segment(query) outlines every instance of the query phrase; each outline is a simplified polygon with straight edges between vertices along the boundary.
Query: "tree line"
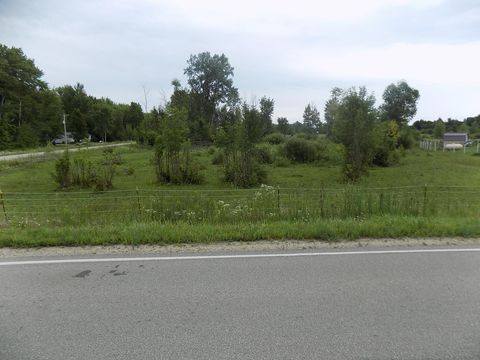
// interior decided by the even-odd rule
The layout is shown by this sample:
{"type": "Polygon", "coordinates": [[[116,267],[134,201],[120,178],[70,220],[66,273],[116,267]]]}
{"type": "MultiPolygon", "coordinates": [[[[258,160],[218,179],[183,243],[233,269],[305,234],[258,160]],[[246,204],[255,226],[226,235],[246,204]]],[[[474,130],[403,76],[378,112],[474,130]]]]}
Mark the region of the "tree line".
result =
{"type": "MultiPolygon", "coordinates": [[[[416,114],[419,91],[402,81],[388,85],[382,96],[382,106],[375,106],[376,99],[365,87],[344,89],[333,87],[323,109],[323,122],[319,109],[312,102],[305,106],[302,122],[290,123],[284,116],[273,121],[275,101],[267,96],[262,96],[257,102],[249,103],[239,97],[238,89],[234,85],[234,69],[225,55],[205,52],[189,56],[184,71],[186,85],[175,79],[171,82],[172,94],[165,104],[144,113],[139,103],[118,104],[107,98],[96,98],[87,94],[81,83],[51,89],[42,79],[43,74],[21,49],[0,45],[0,149],[16,147],[30,147],[46,143],[62,133],[62,115],[67,114],[68,130],[72,132],[77,140],[92,136],[94,140],[108,141],[134,139],[143,144],[155,146],[154,162],[158,180],[162,182],[185,183],[201,183],[200,168],[189,154],[193,144],[214,144],[222,153],[225,180],[244,187],[253,186],[264,181],[266,174],[258,160],[261,149],[258,145],[268,137],[275,142],[275,135],[288,136],[303,134],[307,137],[323,136],[329,141],[342,146],[344,157],[343,173],[347,181],[356,181],[367,172],[370,166],[389,166],[398,162],[403,151],[413,146],[420,133],[438,135],[446,131],[480,131],[480,116],[462,122],[455,120],[429,122],[420,120],[408,125],[416,114]]],[[[305,143],[298,139],[288,145],[293,152],[292,158],[305,159],[319,158],[311,150],[318,145],[305,143]]]]}
{"type": "Polygon", "coordinates": [[[135,135],[135,130],[143,120],[144,115],[140,105],[134,102],[127,104],[118,104],[107,98],[97,98],[87,94],[82,84],[68,85],[56,88],[50,88],[46,82],[42,80],[43,72],[35,65],[34,61],[26,56],[21,49],[0,44],[0,150],[14,148],[29,148],[46,144],[63,133],[63,116],[65,112],[69,132],[72,132],[77,141],[91,136],[95,140],[107,141],[132,139],[135,135]]]}

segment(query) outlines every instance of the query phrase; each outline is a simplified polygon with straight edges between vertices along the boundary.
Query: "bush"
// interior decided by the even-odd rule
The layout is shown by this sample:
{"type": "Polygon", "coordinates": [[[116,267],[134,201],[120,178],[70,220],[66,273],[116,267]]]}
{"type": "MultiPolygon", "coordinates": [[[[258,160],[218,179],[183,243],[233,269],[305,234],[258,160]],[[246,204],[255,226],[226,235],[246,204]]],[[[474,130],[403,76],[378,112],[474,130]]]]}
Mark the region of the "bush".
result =
{"type": "Polygon", "coordinates": [[[60,189],[64,189],[68,188],[71,184],[70,164],[70,160],[69,155],[67,151],[65,151],[63,156],[55,161],[55,172],[53,176],[55,181],[60,189]]]}
{"type": "Polygon", "coordinates": [[[270,146],[266,145],[261,145],[254,148],[254,156],[258,163],[263,164],[272,164],[274,160],[274,159],[270,146]]]}
{"type": "Polygon", "coordinates": [[[274,145],[283,144],[286,140],[286,136],[280,133],[272,133],[266,136],[265,135],[264,141],[272,145],[274,145]]]}
{"type": "Polygon", "coordinates": [[[224,155],[223,151],[219,150],[217,150],[213,155],[212,160],[212,164],[215,165],[222,165],[224,162],[224,155]]]}
{"type": "Polygon", "coordinates": [[[399,146],[403,147],[405,149],[412,149],[416,142],[414,130],[407,128],[409,127],[404,127],[400,132],[398,142],[399,146]]]}
{"type": "Polygon", "coordinates": [[[71,175],[72,185],[74,185],[87,188],[90,187],[96,183],[97,174],[97,170],[93,162],[86,160],[82,158],[75,158],[73,162],[71,169],[71,175]]]}
{"type": "Polygon", "coordinates": [[[209,146],[207,151],[209,155],[212,155],[216,152],[216,148],[213,146],[209,146]]]}
{"type": "Polygon", "coordinates": [[[296,134],[295,137],[300,139],[309,140],[316,140],[317,138],[317,134],[312,133],[308,133],[303,132],[296,134]]]}
{"type": "Polygon", "coordinates": [[[322,139],[318,141],[321,145],[321,150],[319,154],[320,160],[321,160],[330,164],[336,165],[342,163],[344,158],[344,148],[341,144],[337,144],[329,140],[326,139],[322,139]]]}
{"type": "Polygon", "coordinates": [[[203,168],[197,163],[193,161],[192,162],[190,150],[191,146],[188,141],[180,145],[181,151],[169,151],[169,150],[162,141],[162,137],[160,136],[156,140],[153,162],[155,169],[157,180],[162,183],[183,184],[199,184],[203,182],[204,178],[200,172],[203,168]]]}
{"type": "Polygon", "coordinates": [[[135,170],[133,167],[134,166],[128,166],[130,167],[125,167],[123,170],[124,175],[130,176],[134,174],[135,170]]]}
{"type": "Polygon", "coordinates": [[[303,139],[301,138],[295,137],[290,139],[285,143],[284,148],[284,152],[286,157],[293,162],[301,163],[314,162],[317,158],[317,148],[314,142],[303,139]]]}
{"type": "Polygon", "coordinates": [[[228,163],[225,167],[225,181],[233,183],[236,186],[244,188],[249,188],[260,184],[266,182],[267,174],[265,170],[252,158],[243,161],[228,163]]]}
{"type": "Polygon", "coordinates": [[[111,163],[109,164],[120,165],[124,163],[124,161],[122,157],[121,154],[114,152],[114,148],[110,147],[108,148],[104,148],[103,151],[104,160],[104,164],[111,163]]]}
{"type": "Polygon", "coordinates": [[[285,157],[280,155],[275,156],[275,157],[273,165],[276,167],[287,167],[290,165],[290,161],[285,157]]]}

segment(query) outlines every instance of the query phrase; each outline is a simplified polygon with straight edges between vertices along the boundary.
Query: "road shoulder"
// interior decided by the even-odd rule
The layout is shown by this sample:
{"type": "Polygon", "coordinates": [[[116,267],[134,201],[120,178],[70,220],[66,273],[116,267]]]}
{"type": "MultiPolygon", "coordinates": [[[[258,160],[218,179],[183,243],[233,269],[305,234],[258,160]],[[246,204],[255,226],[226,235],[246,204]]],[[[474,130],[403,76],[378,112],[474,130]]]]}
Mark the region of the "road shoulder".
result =
{"type": "Polygon", "coordinates": [[[251,252],[318,250],[366,248],[389,248],[418,247],[459,246],[480,245],[480,238],[408,238],[394,239],[384,238],[382,239],[363,239],[352,241],[337,241],[333,242],[300,240],[278,240],[247,242],[225,242],[209,244],[186,244],[164,245],[141,245],[132,247],[128,245],[96,246],[68,247],[16,248],[0,248],[0,258],[62,256],[114,255],[122,255],[159,254],[208,253],[251,252]]]}

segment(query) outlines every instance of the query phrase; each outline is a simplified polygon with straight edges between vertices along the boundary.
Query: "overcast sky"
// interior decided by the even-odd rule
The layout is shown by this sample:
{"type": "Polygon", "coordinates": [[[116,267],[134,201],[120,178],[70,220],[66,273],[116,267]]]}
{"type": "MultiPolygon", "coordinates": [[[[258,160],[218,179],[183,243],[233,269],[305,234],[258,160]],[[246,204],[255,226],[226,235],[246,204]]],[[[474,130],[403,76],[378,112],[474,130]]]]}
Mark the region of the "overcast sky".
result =
{"type": "Polygon", "coordinates": [[[176,77],[185,85],[183,70],[190,54],[206,51],[226,54],[235,70],[234,82],[241,96],[249,102],[266,95],[275,99],[275,116],[286,116],[290,122],[301,120],[304,106],[311,101],[322,109],[332,87],[337,86],[344,88],[364,85],[375,94],[379,105],[384,88],[389,84],[404,79],[421,93],[416,119],[463,118],[480,114],[480,0],[346,0],[314,1],[244,0],[240,1],[198,0],[108,0],[104,1],[82,0],[0,0],[0,43],[21,48],[45,73],[44,78],[52,87],[83,82],[88,93],[98,97],[106,96],[118,102],[143,101],[142,84],[149,90],[149,107],[163,103],[171,93],[170,81],[176,77]]]}

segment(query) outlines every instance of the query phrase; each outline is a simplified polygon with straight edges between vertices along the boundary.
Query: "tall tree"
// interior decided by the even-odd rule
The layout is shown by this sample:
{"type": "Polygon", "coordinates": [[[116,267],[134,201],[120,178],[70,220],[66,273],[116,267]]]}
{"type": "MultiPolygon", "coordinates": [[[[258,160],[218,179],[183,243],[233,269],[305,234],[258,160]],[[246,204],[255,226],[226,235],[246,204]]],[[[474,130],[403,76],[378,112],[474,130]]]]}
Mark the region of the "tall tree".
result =
{"type": "Polygon", "coordinates": [[[359,90],[352,88],[344,92],[336,113],[333,131],[337,139],[344,145],[345,149],[344,174],[347,180],[352,181],[356,181],[367,172],[367,168],[371,161],[373,156],[375,143],[374,132],[377,116],[377,112],[374,106],[375,100],[374,96],[368,94],[365,87],[361,87],[359,90]]]}
{"type": "Polygon", "coordinates": [[[21,49],[13,47],[10,48],[0,43],[0,117],[2,116],[6,106],[10,105],[20,110],[20,102],[24,96],[30,96],[34,93],[47,87],[46,83],[40,79],[44,75],[40,69],[36,67],[33,60],[26,57],[21,49]]]}
{"type": "Polygon", "coordinates": [[[273,125],[272,121],[272,117],[274,110],[274,100],[265,96],[263,96],[260,100],[260,116],[262,124],[263,130],[263,135],[265,135],[271,132],[272,132],[273,125]]]}
{"type": "Polygon", "coordinates": [[[199,119],[203,119],[210,128],[217,126],[216,108],[222,104],[228,104],[232,105],[238,103],[238,91],[233,85],[234,68],[229,63],[228,59],[224,54],[218,55],[216,54],[212,56],[209,52],[203,52],[196,55],[191,55],[187,63],[184,73],[187,77],[192,95],[192,100],[194,100],[200,114],[199,119]]]}
{"type": "Polygon", "coordinates": [[[277,128],[279,132],[285,135],[290,134],[290,126],[287,118],[283,117],[279,117],[277,120],[277,128]]]}
{"type": "Polygon", "coordinates": [[[433,134],[434,138],[438,139],[442,139],[446,129],[445,124],[441,119],[440,119],[435,122],[435,125],[433,129],[433,134]]]}
{"type": "Polygon", "coordinates": [[[324,115],[326,126],[326,133],[327,137],[332,137],[332,131],[335,118],[342,94],[343,90],[335,86],[330,93],[330,97],[327,101],[324,108],[324,115]]]}
{"type": "Polygon", "coordinates": [[[0,138],[0,146],[4,148],[17,145],[21,142],[22,147],[32,146],[38,141],[38,137],[35,133],[32,125],[36,120],[39,104],[40,103],[39,96],[40,92],[48,88],[46,83],[40,79],[44,75],[40,69],[36,67],[34,61],[26,57],[21,49],[0,44],[0,119],[1,123],[0,138]],[[35,143],[30,144],[23,143],[31,140],[35,143]],[[20,129],[22,124],[29,125],[20,129]],[[13,142],[16,138],[16,144],[13,142]]]}
{"type": "Polygon", "coordinates": [[[303,115],[303,123],[305,127],[306,130],[311,133],[319,133],[321,126],[320,114],[315,105],[313,104],[309,104],[305,107],[303,115]]]}
{"type": "Polygon", "coordinates": [[[384,102],[380,109],[382,113],[382,120],[395,120],[400,125],[407,125],[410,120],[414,117],[417,111],[417,107],[416,105],[420,95],[418,90],[411,87],[404,81],[400,81],[395,84],[391,84],[384,90],[383,97],[384,102]]]}

